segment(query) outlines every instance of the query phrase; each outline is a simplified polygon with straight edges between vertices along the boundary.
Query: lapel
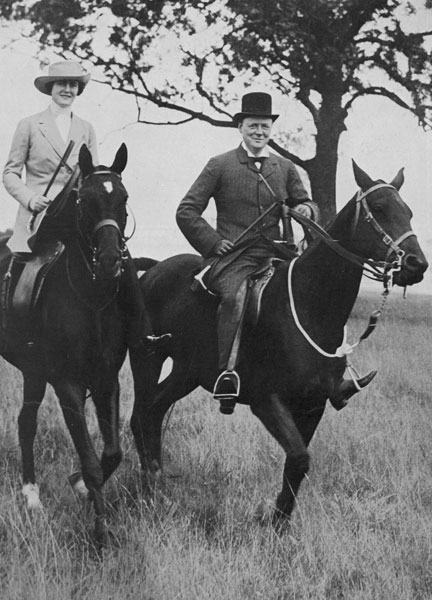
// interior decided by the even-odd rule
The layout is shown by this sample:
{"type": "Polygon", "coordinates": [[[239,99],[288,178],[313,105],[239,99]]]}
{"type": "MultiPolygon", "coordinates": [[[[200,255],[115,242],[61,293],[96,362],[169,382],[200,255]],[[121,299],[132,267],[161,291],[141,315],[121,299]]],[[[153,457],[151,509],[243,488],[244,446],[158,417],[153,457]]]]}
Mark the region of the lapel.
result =
{"type": "Polygon", "coordinates": [[[38,121],[38,126],[40,131],[45,138],[49,143],[60,159],[63,156],[66,146],[62,139],[54,120],[54,119],[49,109],[40,114],[38,121]]]}

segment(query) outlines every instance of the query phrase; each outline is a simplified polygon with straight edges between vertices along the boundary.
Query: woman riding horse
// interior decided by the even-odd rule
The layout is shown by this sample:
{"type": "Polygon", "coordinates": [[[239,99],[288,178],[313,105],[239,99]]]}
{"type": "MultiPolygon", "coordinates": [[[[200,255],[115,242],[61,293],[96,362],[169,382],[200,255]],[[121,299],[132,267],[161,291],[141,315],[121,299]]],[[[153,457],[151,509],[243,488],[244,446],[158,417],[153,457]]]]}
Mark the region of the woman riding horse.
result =
{"type": "MultiPolygon", "coordinates": [[[[7,244],[15,259],[10,271],[14,279],[23,268],[23,263],[27,263],[27,272],[32,273],[31,260],[33,250],[36,255],[46,243],[57,237],[58,232],[51,230],[44,219],[39,217],[40,228],[36,233],[32,225],[37,215],[44,216],[53,200],[61,193],[76,172],[80,147],[85,143],[89,149],[94,162],[98,165],[96,136],[93,126],[72,112],[72,106],[77,96],[81,95],[91,77],[76,61],[62,61],[50,65],[48,74],[36,77],[33,84],[42,93],[51,97],[51,104],[42,112],[23,119],[18,124],[3,174],[4,186],[11,196],[20,203],[13,234],[7,244]],[[68,148],[72,148],[67,157],[64,151],[68,148]],[[21,176],[24,169],[26,173],[25,182],[21,176]]],[[[138,286],[136,271],[129,254],[123,266],[123,299],[129,319],[128,327],[130,344],[135,345],[143,341],[148,346],[158,345],[161,340],[152,335],[151,327],[138,286]]],[[[56,250],[51,251],[44,248],[43,254],[50,259],[56,250]]],[[[35,278],[38,272],[33,268],[35,278]]]]}

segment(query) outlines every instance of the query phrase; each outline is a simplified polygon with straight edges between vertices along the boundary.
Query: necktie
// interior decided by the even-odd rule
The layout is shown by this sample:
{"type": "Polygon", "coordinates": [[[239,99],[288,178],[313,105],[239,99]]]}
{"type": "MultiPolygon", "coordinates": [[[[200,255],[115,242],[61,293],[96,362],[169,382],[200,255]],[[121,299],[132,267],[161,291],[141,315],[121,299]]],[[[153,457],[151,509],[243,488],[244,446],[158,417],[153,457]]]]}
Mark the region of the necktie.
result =
{"type": "Polygon", "coordinates": [[[261,169],[263,163],[265,159],[265,157],[253,157],[252,159],[255,165],[258,169],[261,169]]]}

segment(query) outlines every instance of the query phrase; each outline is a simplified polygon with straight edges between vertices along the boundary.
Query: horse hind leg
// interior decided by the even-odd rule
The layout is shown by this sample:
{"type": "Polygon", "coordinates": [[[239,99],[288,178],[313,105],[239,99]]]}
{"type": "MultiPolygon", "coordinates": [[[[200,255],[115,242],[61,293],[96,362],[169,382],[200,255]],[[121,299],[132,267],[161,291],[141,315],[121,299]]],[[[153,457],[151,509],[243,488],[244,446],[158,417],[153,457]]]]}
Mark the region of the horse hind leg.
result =
{"type": "Polygon", "coordinates": [[[35,373],[23,372],[24,391],[23,398],[23,405],[18,418],[18,435],[22,458],[22,468],[23,486],[22,491],[26,501],[26,505],[28,509],[40,509],[42,506],[39,496],[39,489],[36,483],[34,460],[34,442],[37,430],[37,418],[38,410],[45,394],[46,384],[46,379],[35,373]]]}
{"type": "Polygon", "coordinates": [[[131,423],[131,427],[140,459],[142,470],[152,478],[161,470],[162,424],[165,415],[169,408],[178,400],[182,398],[195,389],[197,382],[189,373],[189,367],[174,359],[171,373],[160,383],[158,383],[163,361],[154,360],[153,365],[149,364],[144,367],[148,380],[148,384],[145,388],[137,384],[135,380],[135,399],[131,423]]]}
{"type": "Polygon", "coordinates": [[[277,498],[275,511],[272,519],[275,524],[279,523],[281,518],[290,516],[294,507],[297,493],[301,483],[309,468],[309,456],[306,445],[295,423],[290,411],[282,401],[278,394],[271,394],[268,403],[262,401],[252,405],[252,411],[262,422],[266,428],[280,444],[287,454],[284,467],[282,488],[277,498]]]}

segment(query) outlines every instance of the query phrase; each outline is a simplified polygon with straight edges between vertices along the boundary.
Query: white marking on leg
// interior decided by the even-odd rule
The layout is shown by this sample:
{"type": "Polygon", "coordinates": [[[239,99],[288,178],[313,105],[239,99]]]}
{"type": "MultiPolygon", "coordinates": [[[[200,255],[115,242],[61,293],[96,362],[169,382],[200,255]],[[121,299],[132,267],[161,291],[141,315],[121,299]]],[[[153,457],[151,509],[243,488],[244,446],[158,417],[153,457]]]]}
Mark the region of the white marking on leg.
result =
{"type": "Polygon", "coordinates": [[[22,491],[26,501],[27,508],[30,510],[39,510],[43,508],[42,504],[39,497],[39,488],[37,484],[28,483],[23,486],[22,491]]]}
{"type": "Polygon", "coordinates": [[[76,494],[82,498],[87,498],[89,492],[82,478],[83,477],[80,477],[73,486],[73,489],[76,494]]]}

